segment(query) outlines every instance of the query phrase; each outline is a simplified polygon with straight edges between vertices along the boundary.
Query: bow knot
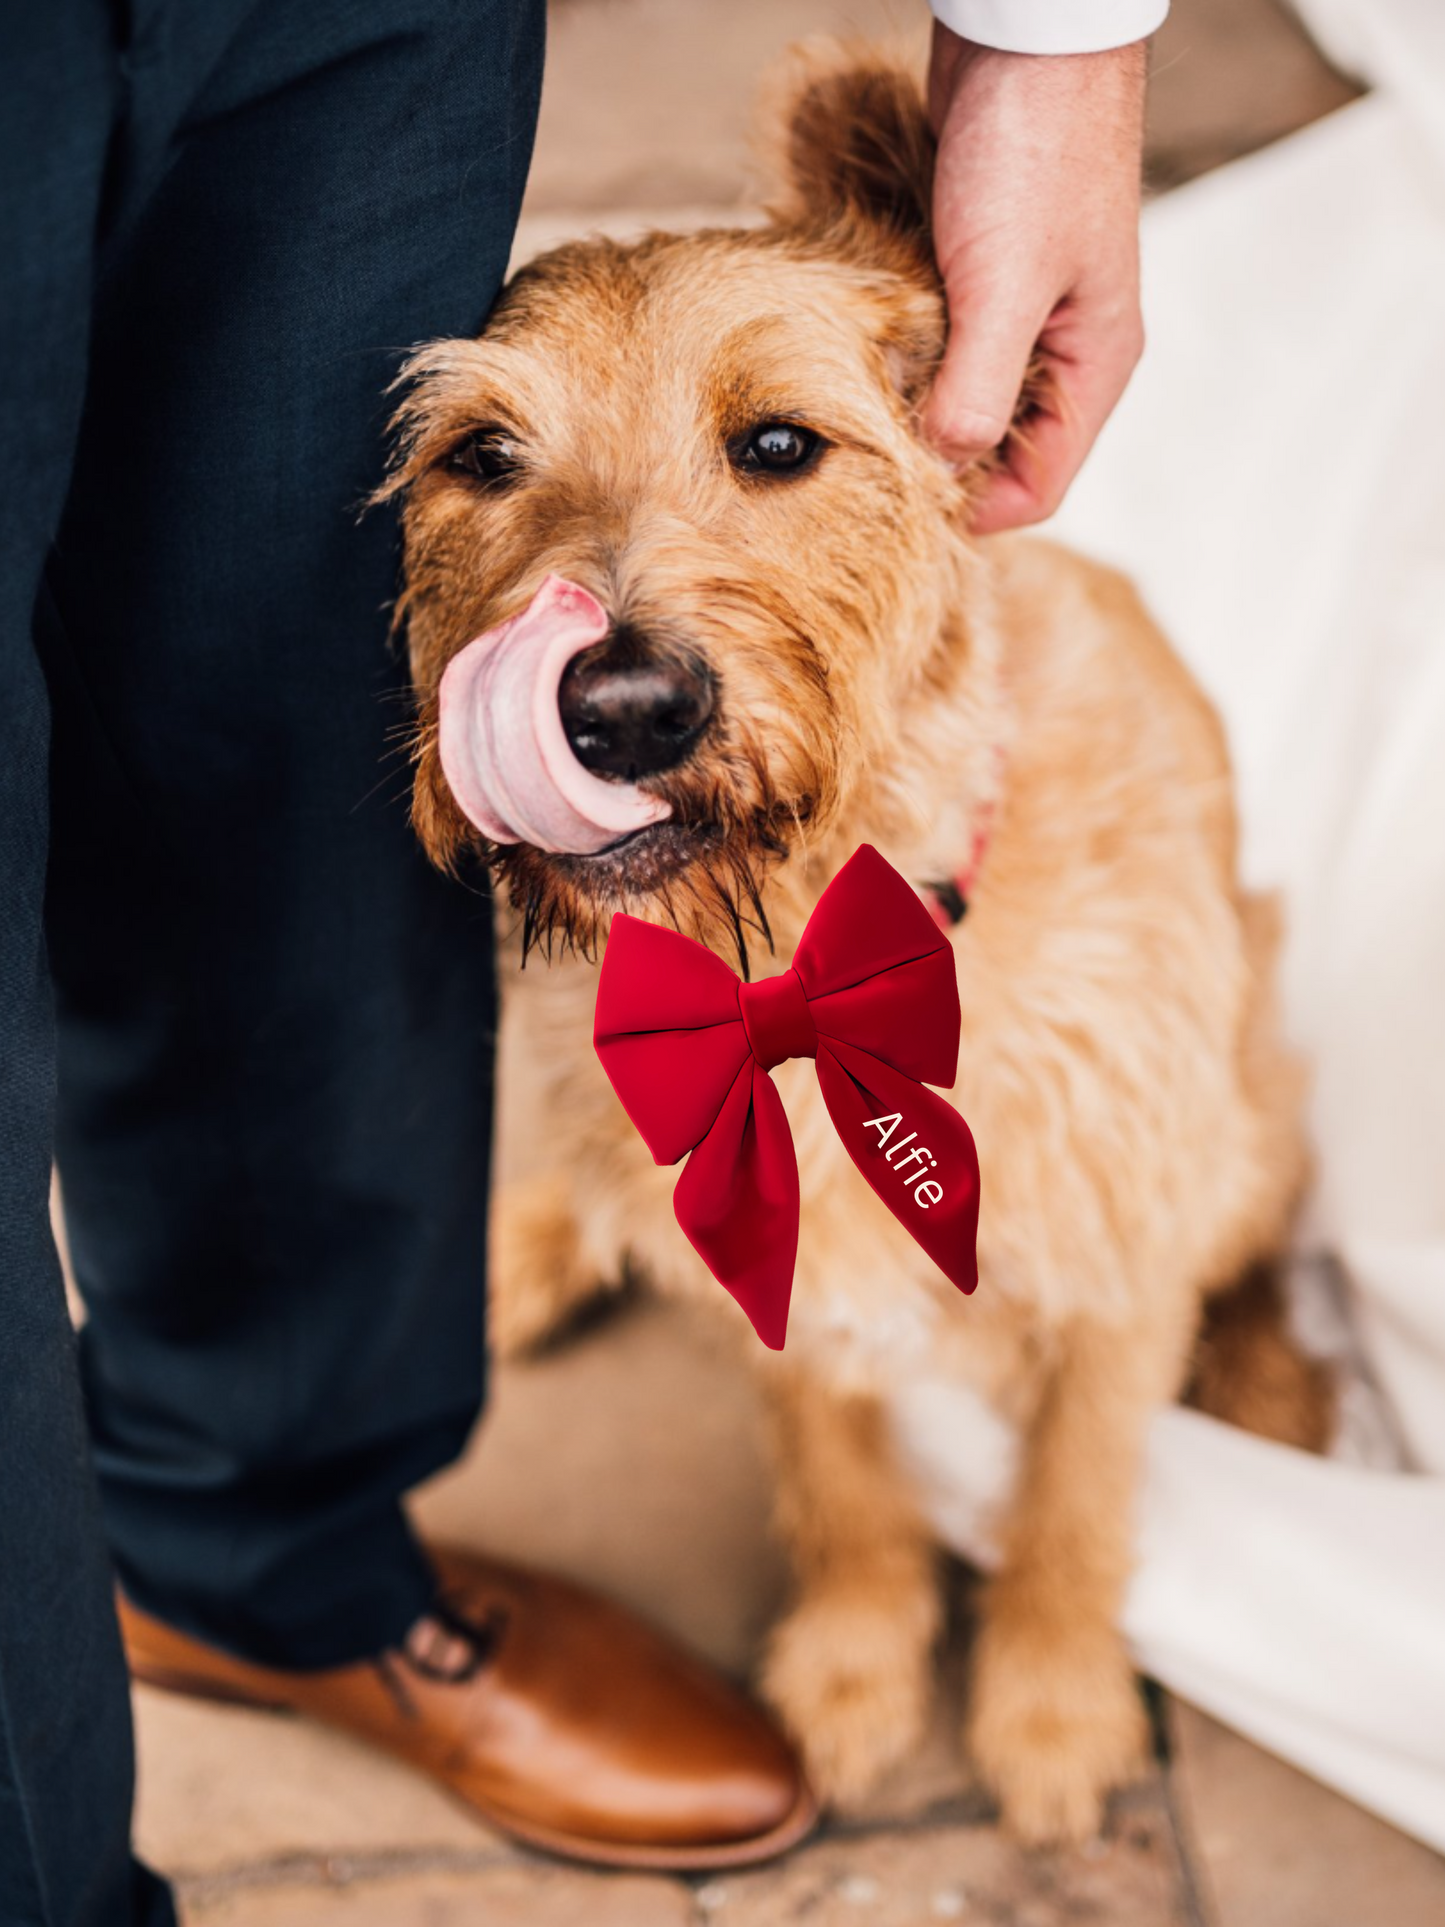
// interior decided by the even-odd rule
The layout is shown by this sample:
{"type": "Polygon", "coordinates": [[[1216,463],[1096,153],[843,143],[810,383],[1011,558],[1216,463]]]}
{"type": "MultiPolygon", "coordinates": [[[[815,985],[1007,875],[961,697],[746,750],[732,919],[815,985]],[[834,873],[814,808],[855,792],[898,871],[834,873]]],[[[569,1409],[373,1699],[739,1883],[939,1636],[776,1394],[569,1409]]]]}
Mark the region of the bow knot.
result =
{"type": "Polygon", "coordinates": [[[817,1032],[804,988],[795,969],[790,967],[775,977],[739,984],[738,1001],[743,1025],[754,1059],[765,1072],[791,1058],[816,1057],[818,1045],[817,1032]]]}
{"type": "Polygon", "coordinates": [[[791,1131],[769,1071],[790,1057],[813,1057],[824,1102],[846,1151],[870,1186],[956,1287],[969,1293],[977,1282],[975,1250],[980,1174],[967,1123],[926,1084],[953,1085],[961,1021],[952,948],[909,885],[872,847],[863,844],[824,891],[798,944],[793,964],[774,977],[747,984],[709,949],[674,931],[618,913],[612,921],[599,982],[593,1042],[610,1082],[659,1165],[689,1159],[673,1193],[677,1221],[709,1268],[739,1302],[765,1343],[778,1350],[784,1343],[799,1229],[799,1179],[791,1131]]]}

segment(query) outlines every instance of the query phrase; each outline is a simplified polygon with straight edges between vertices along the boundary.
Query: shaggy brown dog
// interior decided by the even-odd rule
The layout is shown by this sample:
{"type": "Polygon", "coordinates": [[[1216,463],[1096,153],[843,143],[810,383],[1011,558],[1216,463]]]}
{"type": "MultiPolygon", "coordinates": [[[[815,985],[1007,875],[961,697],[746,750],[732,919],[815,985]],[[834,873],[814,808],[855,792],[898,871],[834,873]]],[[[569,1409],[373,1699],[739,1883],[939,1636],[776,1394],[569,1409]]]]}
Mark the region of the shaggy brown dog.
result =
{"type": "MultiPolygon", "coordinates": [[[[415,361],[394,488],[406,492],[406,620],[421,711],[414,820],[434,860],[451,867],[480,842],[449,794],[436,753],[436,691],[447,660],[473,637],[525,606],[550,571],[591,589],[617,626],[582,662],[649,668],[692,694],[703,724],[641,782],[671,802],[672,818],[595,857],[487,850],[521,919],[503,913],[505,1157],[495,1248],[495,1336],[504,1351],[537,1341],[626,1266],[703,1299],[740,1329],[776,1412],[778,1518],[795,1564],[797,1599],[771,1640],[763,1681],[827,1795],[849,1799],[915,1742],[926,1713],[940,1608],[931,1535],[891,1449],[886,1396],[923,1364],[972,1383],[1023,1430],[1025,1451],[976,1645],[967,1739],[1012,1825],[1030,1840],[1085,1837],[1145,1742],[1141,1705],[1115,1624],[1130,1561],[1132,1507],[1149,1418],[1186,1380],[1203,1302],[1280,1246],[1301,1178],[1300,1071],[1280,1044],[1271,1001],[1273,916],[1238,887],[1230,773],[1218,719],[1121,579],[1051,545],[968,536],[969,486],[919,440],[916,410],[941,350],[945,315],[926,236],[931,144],[916,84],[880,57],[813,50],[782,109],[780,198],[767,228],[564,246],[517,275],[480,340],[434,344],[415,361]],[[590,1048],[596,953],[614,909],[669,920],[765,975],[785,965],[822,888],[865,839],[921,887],[957,875],[987,826],[987,854],[954,939],[964,1024],[957,1102],[977,1134],[984,1179],[979,1292],[961,1300],[862,1183],[829,1124],[806,1061],[776,1073],[800,1152],[803,1225],[786,1353],[767,1354],[681,1236],[670,1206],[676,1171],[655,1169],[590,1048]]],[[[1275,1342],[1267,1404],[1274,1429],[1297,1433],[1313,1412],[1306,1370],[1275,1342]]]]}

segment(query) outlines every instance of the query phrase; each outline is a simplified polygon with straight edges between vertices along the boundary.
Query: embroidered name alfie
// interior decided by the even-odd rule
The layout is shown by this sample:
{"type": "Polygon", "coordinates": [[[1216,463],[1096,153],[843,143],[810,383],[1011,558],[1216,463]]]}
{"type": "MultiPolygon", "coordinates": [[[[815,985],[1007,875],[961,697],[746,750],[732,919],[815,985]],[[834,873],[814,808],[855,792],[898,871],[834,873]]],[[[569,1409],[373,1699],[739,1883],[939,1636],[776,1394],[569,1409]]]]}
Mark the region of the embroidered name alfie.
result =
{"type": "MultiPolygon", "coordinates": [[[[937,1180],[926,1177],[925,1173],[937,1167],[937,1160],[925,1146],[917,1145],[894,1163],[895,1154],[918,1137],[914,1130],[884,1152],[885,1158],[899,1174],[914,1163],[919,1167],[903,1179],[905,1186],[916,1186],[913,1192],[915,1202],[924,1209],[943,1200],[943,1189],[937,1180]]],[[[902,1122],[901,1112],[864,1121],[863,1128],[879,1130],[879,1148],[887,1146],[895,1130],[902,1122]]]]}

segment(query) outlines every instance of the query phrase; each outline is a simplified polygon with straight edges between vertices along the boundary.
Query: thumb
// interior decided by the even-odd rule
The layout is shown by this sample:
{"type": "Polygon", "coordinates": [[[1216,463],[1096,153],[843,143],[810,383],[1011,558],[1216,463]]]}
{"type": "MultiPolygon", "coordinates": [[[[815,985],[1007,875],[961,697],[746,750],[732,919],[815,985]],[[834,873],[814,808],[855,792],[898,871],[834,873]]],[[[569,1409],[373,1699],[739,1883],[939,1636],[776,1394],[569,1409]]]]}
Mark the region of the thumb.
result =
{"type": "Polygon", "coordinates": [[[994,301],[960,299],[950,291],[948,342],[923,414],[924,437],[956,464],[976,459],[1003,443],[1012,422],[1042,322],[1023,310],[1001,311],[994,301]]]}

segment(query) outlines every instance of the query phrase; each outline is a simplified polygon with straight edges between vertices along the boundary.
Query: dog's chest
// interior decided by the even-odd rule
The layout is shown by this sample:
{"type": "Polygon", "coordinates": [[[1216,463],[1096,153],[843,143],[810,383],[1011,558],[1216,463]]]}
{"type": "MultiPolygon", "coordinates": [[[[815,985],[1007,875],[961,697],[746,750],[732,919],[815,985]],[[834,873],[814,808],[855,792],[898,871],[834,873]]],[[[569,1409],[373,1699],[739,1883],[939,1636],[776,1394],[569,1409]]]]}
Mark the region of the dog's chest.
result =
{"type": "Polygon", "coordinates": [[[799,1246],[789,1324],[789,1347],[827,1364],[830,1375],[854,1379],[887,1379],[916,1370],[930,1357],[951,1290],[935,1290],[929,1263],[859,1173],[841,1141],[822,1097],[811,1061],[781,1065],[774,1074],[789,1120],[798,1157],[800,1201],[799,1246]]]}

